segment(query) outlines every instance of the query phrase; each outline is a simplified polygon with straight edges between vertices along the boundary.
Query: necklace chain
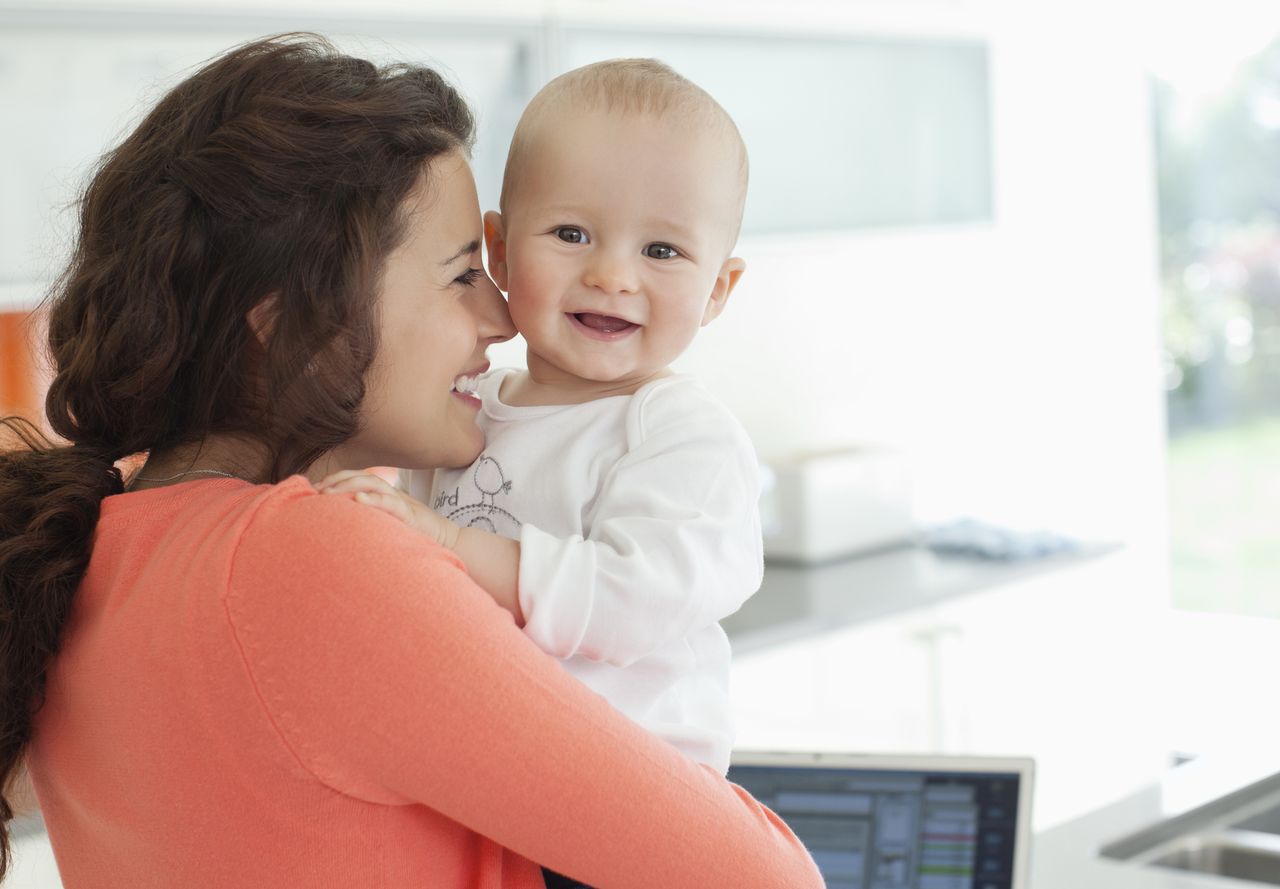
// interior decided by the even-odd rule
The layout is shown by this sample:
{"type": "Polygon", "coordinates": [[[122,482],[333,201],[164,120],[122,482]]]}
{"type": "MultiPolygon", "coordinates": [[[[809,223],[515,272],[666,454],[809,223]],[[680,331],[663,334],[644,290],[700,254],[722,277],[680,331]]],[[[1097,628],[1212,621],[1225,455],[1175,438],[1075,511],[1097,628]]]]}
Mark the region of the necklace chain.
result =
{"type": "Polygon", "coordinates": [[[207,474],[220,476],[233,479],[244,480],[240,477],[233,474],[218,470],[210,469],[191,469],[166,477],[157,477],[135,476],[136,480],[155,482],[165,482],[180,478],[183,476],[193,474],[207,474]]]}

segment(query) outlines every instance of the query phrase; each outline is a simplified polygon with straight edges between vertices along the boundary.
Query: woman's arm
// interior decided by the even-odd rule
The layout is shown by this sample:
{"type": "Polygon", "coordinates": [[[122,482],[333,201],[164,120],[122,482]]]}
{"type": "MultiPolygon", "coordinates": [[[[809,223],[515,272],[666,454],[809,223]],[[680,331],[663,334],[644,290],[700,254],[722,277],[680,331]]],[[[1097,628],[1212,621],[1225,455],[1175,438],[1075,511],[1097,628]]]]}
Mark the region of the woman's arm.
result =
{"type": "Polygon", "coordinates": [[[784,824],[742,790],[641,729],[581,685],[533,645],[443,549],[423,545],[418,535],[388,517],[357,507],[346,498],[300,495],[267,504],[244,535],[234,567],[227,614],[251,675],[285,743],[315,776],[341,792],[377,803],[423,803],[525,857],[592,884],[610,887],[820,887],[822,881],[804,848],[784,824]]]}

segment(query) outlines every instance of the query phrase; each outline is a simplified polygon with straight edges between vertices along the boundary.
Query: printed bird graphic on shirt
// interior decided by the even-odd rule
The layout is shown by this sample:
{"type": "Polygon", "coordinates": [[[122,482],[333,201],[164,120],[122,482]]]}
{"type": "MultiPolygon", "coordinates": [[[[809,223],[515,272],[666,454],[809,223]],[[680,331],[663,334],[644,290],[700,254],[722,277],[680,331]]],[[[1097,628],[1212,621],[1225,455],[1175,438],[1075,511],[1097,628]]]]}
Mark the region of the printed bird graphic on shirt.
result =
{"type": "Polygon", "coordinates": [[[482,454],[473,466],[469,475],[470,485],[465,484],[469,476],[463,475],[459,480],[462,484],[452,490],[439,491],[432,507],[452,521],[465,527],[472,527],[518,539],[521,522],[517,517],[496,503],[498,495],[509,493],[514,483],[506,478],[498,459],[482,454]]]}
{"type": "Polygon", "coordinates": [[[500,465],[497,460],[489,456],[485,455],[478,460],[475,466],[473,477],[476,487],[482,494],[481,505],[492,507],[496,506],[495,499],[499,493],[506,493],[510,491],[512,483],[505,479],[500,465]]]}

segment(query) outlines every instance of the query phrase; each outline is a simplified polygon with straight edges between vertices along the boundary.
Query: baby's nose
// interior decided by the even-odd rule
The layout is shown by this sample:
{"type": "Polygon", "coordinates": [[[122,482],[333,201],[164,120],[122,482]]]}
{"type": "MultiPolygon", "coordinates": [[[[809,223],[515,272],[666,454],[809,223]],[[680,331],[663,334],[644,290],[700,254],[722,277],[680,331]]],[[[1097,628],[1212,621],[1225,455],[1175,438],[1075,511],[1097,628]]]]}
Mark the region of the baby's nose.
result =
{"type": "Polygon", "coordinates": [[[635,264],[628,258],[600,251],[594,256],[585,269],[583,278],[585,285],[611,293],[621,293],[634,292],[638,287],[635,264]]]}

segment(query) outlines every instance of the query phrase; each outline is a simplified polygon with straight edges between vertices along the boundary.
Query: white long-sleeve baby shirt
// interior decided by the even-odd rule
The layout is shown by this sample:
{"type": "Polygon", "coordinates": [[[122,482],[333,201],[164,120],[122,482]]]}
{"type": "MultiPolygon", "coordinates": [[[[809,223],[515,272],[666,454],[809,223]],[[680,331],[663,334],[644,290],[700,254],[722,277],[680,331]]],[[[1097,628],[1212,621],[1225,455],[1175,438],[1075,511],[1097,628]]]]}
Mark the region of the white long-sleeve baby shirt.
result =
{"type": "Polygon", "coordinates": [[[581,404],[519,407],[500,401],[501,383],[513,370],[497,370],[482,377],[478,392],[483,404],[479,422],[487,437],[483,454],[467,469],[436,472],[429,502],[439,513],[461,525],[480,527],[521,541],[518,593],[527,635],[614,706],[699,761],[726,771],[733,740],[728,684],[730,644],[718,621],[735,612],[760,585],[762,573],[758,462],[748,436],[732,414],[691,377],[676,374],[648,384],[632,395],[605,398],[581,404]]]}

